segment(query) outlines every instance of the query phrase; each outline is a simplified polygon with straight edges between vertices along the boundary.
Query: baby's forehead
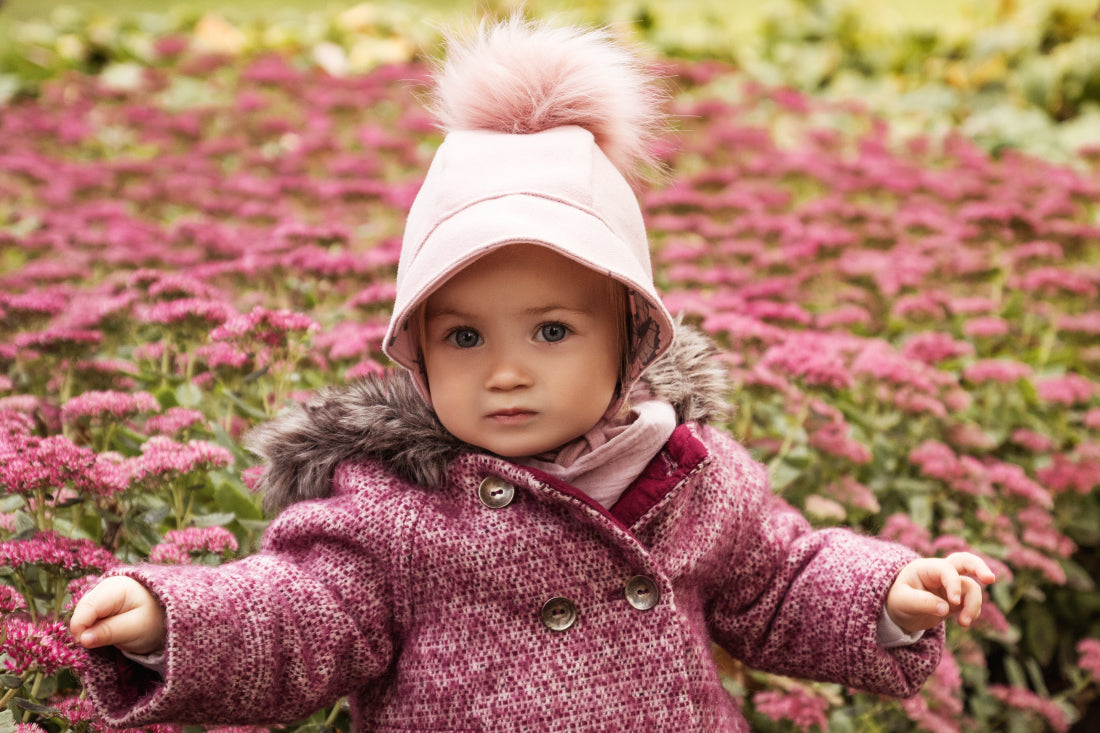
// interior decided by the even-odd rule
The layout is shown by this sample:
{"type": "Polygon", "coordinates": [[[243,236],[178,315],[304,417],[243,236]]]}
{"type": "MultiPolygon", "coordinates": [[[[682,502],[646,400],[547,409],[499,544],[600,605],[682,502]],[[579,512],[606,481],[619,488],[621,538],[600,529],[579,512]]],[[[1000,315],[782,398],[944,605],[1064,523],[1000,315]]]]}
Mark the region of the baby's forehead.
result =
{"type": "Polygon", "coordinates": [[[429,315],[458,312],[507,309],[519,314],[535,314],[558,310],[588,311],[605,307],[614,281],[605,274],[599,273],[575,261],[542,247],[526,246],[507,248],[490,253],[451,275],[426,298],[426,309],[429,315]]]}

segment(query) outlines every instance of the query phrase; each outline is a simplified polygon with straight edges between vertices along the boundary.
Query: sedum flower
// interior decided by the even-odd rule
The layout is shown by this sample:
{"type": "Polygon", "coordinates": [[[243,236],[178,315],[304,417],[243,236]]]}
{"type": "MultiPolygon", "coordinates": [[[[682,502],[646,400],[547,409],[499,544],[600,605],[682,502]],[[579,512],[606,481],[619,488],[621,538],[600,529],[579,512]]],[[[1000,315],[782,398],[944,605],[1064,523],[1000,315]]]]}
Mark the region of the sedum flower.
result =
{"type": "Polygon", "coordinates": [[[828,701],[821,696],[812,694],[806,689],[800,686],[795,686],[788,690],[767,690],[756,692],[753,696],[753,705],[758,712],[775,721],[789,720],[798,730],[807,731],[814,727],[824,730],[828,728],[827,712],[829,707],[828,701]]]}
{"type": "Polygon", "coordinates": [[[197,426],[202,427],[206,422],[205,414],[197,410],[180,407],[171,407],[162,414],[149,417],[145,422],[146,433],[170,436],[178,434],[197,426]]]}
{"type": "Polygon", "coordinates": [[[228,466],[233,461],[230,453],[224,448],[204,441],[194,440],[184,443],[179,443],[164,436],[154,436],[141,445],[142,455],[129,460],[130,474],[133,480],[144,484],[167,482],[184,475],[228,466]]]}
{"type": "Polygon", "coordinates": [[[27,539],[15,539],[0,543],[0,566],[16,568],[29,565],[44,566],[54,568],[70,576],[75,577],[93,572],[100,573],[117,565],[118,561],[110,552],[89,540],[68,538],[55,532],[39,532],[27,539]]]}
{"type": "Polygon", "coordinates": [[[120,420],[145,412],[156,412],[160,410],[160,405],[152,394],[142,391],[127,393],[112,391],[88,391],[68,400],[62,407],[61,416],[64,423],[71,424],[83,418],[93,420],[113,419],[120,420]]]}
{"type": "Polygon", "coordinates": [[[10,615],[0,620],[0,638],[4,638],[4,667],[7,673],[21,676],[31,672],[38,672],[47,676],[67,668],[79,669],[84,663],[86,652],[74,643],[68,631],[67,625],[61,622],[34,622],[10,615]]]}

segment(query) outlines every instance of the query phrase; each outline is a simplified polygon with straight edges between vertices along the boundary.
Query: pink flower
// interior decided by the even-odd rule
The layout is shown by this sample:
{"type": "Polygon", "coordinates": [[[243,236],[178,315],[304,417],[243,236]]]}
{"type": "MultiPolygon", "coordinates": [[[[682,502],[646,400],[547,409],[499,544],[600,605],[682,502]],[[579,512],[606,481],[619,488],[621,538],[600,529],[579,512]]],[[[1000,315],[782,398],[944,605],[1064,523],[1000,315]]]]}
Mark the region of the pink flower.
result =
{"type": "Polygon", "coordinates": [[[934,364],[961,356],[967,356],[973,353],[974,349],[972,345],[963,341],[958,341],[946,333],[930,331],[916,334],[907,341],[901,352],[903,356],[929,364],[934,364]]]}
{"type": "Polygon", "coordinates": [[[865,375],[875,380],[888,383],[897,386],[908,385],[922,392],[930,393],[935,391],[936,384],[932,376],[932,368],[921,362],[908,359],[894,350],[892,346],[882,341],[875,340],[866,342],[853,361],[851,367],[853,374],[865,375]]]}
{"type": "Polygon", "coordinates": [[[1088,409],[1083,417],[1083,422],[1084,426],[1093,430],[1100,430],[1100,407],[1088,409]]]}
{"type": "Polygon", "coordinates": [[[172,481],[181,476],[195,472],[204,472],[216,468],[223,468],[232,463],[232,457],[226,449],[211,443],[195,440],[184,443],[178,443],[164,436],[154,436],[141,445],[142,455],[129,461],[131,475],[134,481],[149,484],[159,484],[172,481]]]}
{"type": "Polygon", "coordinates": [[[982,360],[970,365],[963,370],[963,378],[970,382],[978,384],[986,382],[1011,383],[1032,375],[1033,371],[1029,365],[1008,359],[999,359],[997,360],[982,360]]]}
{"type": "Polygon", "coordinates": [[[66,624],[59,622],[34,622],[7,615],[0,623],[0,638],[4,639],[5,660],[4,665],[8,674],[21,675],[34,671],[49,676],[62,669],[80,669],[86,658],[86,653],[72,641],[66,624]]]}
{"type": "Polygon", "coordinates": [[[10,613],[26,607],[26,603],[23,597],[14,587],[6,585],[0,585],[0,615],[10,613]]]}
{"type": "Polygon", "coordinates": [[[95,573],[74,578],[68,583],[67,590],[70,596],[66,603],[65,610],[70,611],[74,610],[76,605],[86,592],[96,585],[101,577],[95,573]]]}
{"type": "Polygon", "coordinates": [[[396,283],[384,281],[367,286],[347,301],[346,306],[351,307],[370,307],[380,305],[390,305],[396,297],[396,283]]]}
{"type": "Polygon", "coordinates": [[[1100,311],[1089,311],[1089,312],[1077,315],[1069,315],[1060,317],[1056,322],[1056,327],[1060,332],[1075,333],[1091,336],[1095,336],[1100,335],[1100,311]]]}
{"type": "Polygon", "coordinates": [[[1021,467],[997,461],[991,461],[986,467],[988,471],[989,478],[994,484],[1002,487],[1006,495],[1022,498],[1032,504],[1049,509],[1053,506],[1053,501],[1048,491],[1040,485],[1029,478],[1021,467]]]}
{"type": "Polygon", "coordinates": [[[828,727],[827,713],[829,706],[828,701],[817,695],[812,694],[803,687],[793,687],[786,691],[767,690],[756,692],[753,696],[753,704],[758,712],[775,721],[789,720],[799,730],[809,730],[815,726],[826,731],[828,727]]]}
{"type": "Polygon", "coordinates": [[[215,371],[238,370],[251,372],[254,364],[255,355],[228,343],[222,342],[215,342],[201,347],[195,351],[195,355],[210,369],[215,371]]]}
{"type": "Polygon", "coordinates": [[[990,693],[997,699],[1016,710],[1036,713],[1042,717],[1051,728],[1059,733],[1063,733],[1069,730],[1069,723],[1063,710],[1053,701],[1043,698],[1031,691],[1022,687],[991,684],[988,688],[990,693]]]}
{"type": "Polygon", "coordinates": [[[802,379],[807,385],[828,387],[834,389],[844,389],[853,385],[853,379],[837,347],[837,342],[828,336],[809,332],[797,332],[789,336],[783,343],[773,346],[766,351],[760,361],[760,365],[770,370],[780,372],[794,378],[802,379]]]}
{"type": "Polygon", "coordinates": [[[840,327],[848,330],[853,330],[857,327],[870,327],[873,321],[872,317],[866,309],[856,305],[849,304],[841,306],[833,310],[819,314],[815,319],[816,329],[827,330],[840,327]]]}
{"type": "Polygon", "coordinates": [[[1009,331],[1009,324],[1005,319],[997,317],[988,316],[970,319],[964,326],[963,330],[966,335],[973,338],[991,338],[1006,335],[1009,331]]]}
{"type": "Polygon", "coordinates": [[[237,551],[238,543],[234,535],[223,527],[216,526],[201,528],[192,528],[169,531],[165,536],[165,540],[183,548],[190,552],[228,553],[237,551]]]}
{"type": "Polygon", "coordinates": [[[1048,402],[1071,406],[1089,401],[1097,392],[1097,385],[1093,382],[1076,374],[1071,373],[1061,377],[1056,377],[1038,380],[1036,386],[1040,398],[1048,402]]]}
{"type": "Polygon", "coordinates": [[[114,462],[89,450],[76,445],[63,435],[54,435],[44,438],[29,436],[14,435],[0,439],[0,487],[10,493],[30,494],[40,492],[51,493],[69,485],[78,491],[107,496],[124,490],[129,486],[126,477],[114,462]]]}
{"type": "Polygon", "coordinates": [[[49,566],[60,570],[74,577],[92,572],[102,572],[118,564],[117,559],[108,551],[88,540],[67,538],[54,532],[40,532],[28,539],[16,539],[0,543],[0,566],[17,567],[28,565],[49,566]]]}
{"type": "Polygon", "coordinates": [[[1100,639],[1090,638],[1085,638],[1078,642],[1076,650],[1079,655],[1078,666],[1090,675],[1094,681],[1100,681],[1100,639]]]}
{"type": "Polygon", "coordinates": [[[1058,453],[1051,456],[1051,464],[1035,471],[1037,478],[1053,492],[1060,493],[1071,490],[1083,495],[1090,493],[1096,486],[1100,486],[1100,446],[1094,444],[1084,444],[1071,454],[1058,453]]]}
{"type": "Polygon", "coordinates": [[[929,555],[933,554],[931,535],[927,529],[914,523],[908,515],[903,513],[895,513],[888,517],[879,533],[880,537],[897,542],[910,548],[922,555],[929,555]]]}
{"type": "Polygon", "coordinates": [[[155,415],[145,420],[145,429],[148,434],[175,435],[183,432],[198,425],[205,426],[206,418],[200,411],[181,407],[172,407],[160,415],[155,415]]]}
{"type": "Polygon", "coordinates": [[[1020,546],[1010,549],[1004,558],[1008,563],[1019,569],[1030,569],[1039,571],[1047,580],[1056,585],[1062,585],[1066,583],[1067,577],[1064,570],[1059,562],[1034,549],[1020,546]]]}
{"type": "Polygon", "coordinates": [[[159,543],[152,548],[148,557],[149,562],[153,563],[175,565],[183,565],[190,564],[192,559],[189,553],[183,548],[177,545],[170,543],[159,543]]]}
{"type": "Polygon", "coordinates": [[[1029,429],[1023,428],[1019,428],[1012,433],[1011,440],[1014,443],[1033,453],[1043,453],[1051,451],[1056,447],[1054,442],[1049,438],[1029,429]]]}
{"type": "Polygon", "coordinates": [[[368,377],[380,375],[386,373],[386,368],[374,360],[369,358],[360,362],[347,370],[344,374],[344,379],[348,382],[368,377]]]}
{"type": "Polygon", "coordinates": [[[28,415],[23,412],[9,409],[0,409],[0,446],[5,436],[13,436],[18,435],[25,436],[29,436],[34,427],[34,422],[28,415]]]}
{"type": "Polygon", "coordinates": [[[157,303],[142,310],[139,316],[144,322],[166,325],[176,325],[200,331],[216,327],[226,322],[232,312],[231,306],[219,301],[186,298],[157,303]]]}
{"type": "Polygon", "coordinates": [[[853,438],[849,436],[849,425],[842,421],[831,421],[811,433],[809,441],[810,445],[826,453],[848,459],[857,464],[865,464],[870,462],[873,456],[869,448],[853,438]]]}
{"type": "Polygon", "coordinates": [[[44,331],[19,334],[15,337],[14,343],[19,350],[32,349],[38,352],[68,357],[72,357],[85,353],[90,347],[98,345],[102,340],[102,333],[92,330],[78,330],[59,327],[52,327],[44,331]]]}
{"type": "Polygon", "coordinates": [[[292,335],[301,336],[319,331],[319,325],[306,315],[285,310],[271,311],[257,305],[249,314],[233,317],[211,332],[210,337],[216,341],[231,341],[262,344],[274,348],[286,348],[292,335]]]}
{"type": "Polygon", "coordinates": [[[997,309],[997,303],[989,298],[978,296],[952,298],[948,303],[948,308],[952,314],[967,315],[985,314],[990,313],[997,309]]]}
{"type": "Polygon", "coordinates": [[[880,512],[880,505],[872,490],[868,487],[860,483],[850,476],[846,475],[838,481],[829,484],[823,492],[847,506],[872,513],[880,512]]]}
{"type": "Polygon", "coordinates": [[[156,412],[160,410],[160,405],[152,394],[143,391],[128,393],[109,391],[87,391],[71,399],[62,406],[61,416],[64,423],[71,424],[82,418],[94,420],[112,418],[119,420],[133,416],[143,412],[156,412]]]}

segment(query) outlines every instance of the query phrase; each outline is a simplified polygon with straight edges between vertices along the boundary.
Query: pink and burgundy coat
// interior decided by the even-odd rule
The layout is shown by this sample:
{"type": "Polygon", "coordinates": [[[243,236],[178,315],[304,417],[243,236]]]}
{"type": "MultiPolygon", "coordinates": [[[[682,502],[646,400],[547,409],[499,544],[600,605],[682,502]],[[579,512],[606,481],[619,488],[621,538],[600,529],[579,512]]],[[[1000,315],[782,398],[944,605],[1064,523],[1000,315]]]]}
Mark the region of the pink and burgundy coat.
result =
{"type": "Polygon", "coordinates": [[[675,404],[682,422],[667,444],[610,512],[549,477],[454,442],[424,406],[407,376],[397,375],[326,392],[254,433],[250,446],[267,459],[266,487],[271,508],[283,509],[267,531],[261,553],[217,568],[138,566],[121,571],[146,583],[168,611],[165,678],[101,649],[84,676],[87,690],[110,724],[134,726],[160,721],[269,723],[294,720],[347,694],[358,731],[600,730],[746,731],[747,723],[719,680],[711,654],[712,640],[751,667],[899,696],[913,695],[937,665],[943,642],[942,626],[912,646],[885,651],[876,644],[877,621],[893,577],[913,556],[907,549],[840,529],[813,531],[802,517],[771,494],[764,468],[726,434],[705,424],[721,410],[724,382],[703,338],[682,328],[673,351],[645,374],[652,390],[675,404]]]}

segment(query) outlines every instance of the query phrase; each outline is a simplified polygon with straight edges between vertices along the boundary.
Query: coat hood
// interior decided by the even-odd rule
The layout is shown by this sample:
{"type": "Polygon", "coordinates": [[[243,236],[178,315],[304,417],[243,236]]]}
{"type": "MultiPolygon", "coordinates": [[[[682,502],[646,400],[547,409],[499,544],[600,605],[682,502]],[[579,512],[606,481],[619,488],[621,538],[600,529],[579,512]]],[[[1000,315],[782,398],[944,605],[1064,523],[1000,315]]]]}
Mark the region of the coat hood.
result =
{"type": "MultiPolygon", "coordinates": [[[[408,371],[396,370],[341,386],[320,389],[307,403],[294,403],[281,414],[247,433],[244,446],[267,464],[256,488],[264,493],[264,508],[272,514],[298,501],[329,496],[334,470],[342,461],[367,458],[382,462],[396,477],[429,488],[441,487],[446,480],[448,463],[460,453],[485,451],[458,440],[446,430],[418,392],[408,371]]],[[[674,345],[641,375],[653,394],[674,406],[678,422],[707,422],[728,417],[731,408],[726,399],[729,388],[726,367],[715,357],[716,349],[710,339],[691,328],[677,323],[674,345]]]]}

